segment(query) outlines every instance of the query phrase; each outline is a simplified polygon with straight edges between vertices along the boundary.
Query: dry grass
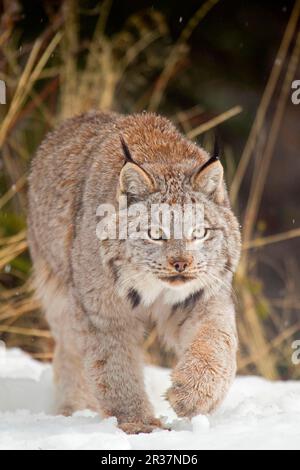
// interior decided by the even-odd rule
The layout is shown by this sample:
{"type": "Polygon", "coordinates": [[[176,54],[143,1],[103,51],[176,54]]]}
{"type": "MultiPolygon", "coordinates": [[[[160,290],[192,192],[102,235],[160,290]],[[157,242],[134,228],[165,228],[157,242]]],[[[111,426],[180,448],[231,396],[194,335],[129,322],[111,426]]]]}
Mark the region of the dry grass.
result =
{"type": "MultiPolygon", "coordinates": [[[[80,17],[77,0],[64,0],[61,12],[52,15],[51,24],[33,44],[25,44],[20,58],[14,33],[14,13],[8,5],[5,12],[6,28],[0,30],[1,61],[3,65],[0,78],[6,81],[9,91],[8,107],[0,109],[3,114],[0,126],[0,144],[7,190],[0,198],[0,208],[2,216],[0,230],[0,336],[11,346],[23,347],[38,359],[49,360],[52,356],[52,340],[30,285],[30,263],[27,251],[25,219],[26,215],[26,174],[30,157],[46,131],[66,117],[92,108],[121,110],[118,102],[122,102],[125,110],[136,111],[143,109],[158,110],[169,82],[178,72],[178,66],[187,53],[187,41],[195,29],[219,1],[213,0],[205,2],[187,24],[177,42],[171,47],[168,43],[168,27],[162,15],[154,10],[130,17],[122,30],[109,38],[104,32],[112,1],[103,1],[97,11],[98,18],[92,39],[82,44],[79,39],[80,17]],[[30,142],[27,137],[28,130],[35,136],[30,142]],[[11,219],[6,223],[5,216],[11,219]]],[[[292,319],[291,311],[299,310],[300,300],[293,282],[287,277],[285,298],[265,299],[262,282],[254,273],[259,250],[272,243],[285,241],[300,235],[300,228],[266,237],[257,236],[257,215],[264,193],[264,188],[280,126],[284,116],[289,87],[295,72],[300,54],[300,37],[297,32],[300,10],[300,1],[297,0],[286,29],[247,142],[234,176],[231,191],[232,203],[237,206],[239,191],[249,163],[260,144],[260,159],[256,157],[248,203],[243,219],[244,250],[240,267],[236,277],[236,290],[238,294],[239,328],[241,343],[239,364],[241,373],[258,373],[270,378],[278,378],[283,367],[287,376],[299,379],[299,374],[290,364],[290,341],[299,331],[299,322],[282,327],[278,309],[292,319]],[[279,101],[268,129],[266,118],[275,92],[279,88],[279,101]],[[264,129],[266,141],[259,144],[259,135],[264,129]]],[[[191,139],[212,129],[243,111],[238,103],[234,107],[193,128],[192,124],[194,115],[200,116],[203,111],[199,106],[179,113],[173,117],[191,139]]],[[[145,349],[150,361],[168,363],[172,359],[167,355],[158,353],[157,336],[154,328],[146,340],[145,349]]]]}

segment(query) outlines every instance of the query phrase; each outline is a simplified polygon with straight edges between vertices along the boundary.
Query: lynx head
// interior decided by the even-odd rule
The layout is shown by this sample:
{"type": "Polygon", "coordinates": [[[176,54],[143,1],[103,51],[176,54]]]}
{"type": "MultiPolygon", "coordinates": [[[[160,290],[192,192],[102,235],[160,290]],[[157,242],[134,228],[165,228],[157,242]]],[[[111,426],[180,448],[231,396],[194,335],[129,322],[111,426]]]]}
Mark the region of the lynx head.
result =
{"type": "Polygon", "coordinates": [[[216,294],[220,289],[230,290],[231,280],[239,257],[240,239],[238,224],[230,208],[223,176],[223,169],[217,155],[208,155],[205,151],[183,137],[177,132],[170,122],[163,118],[149,114],[136,116],[120,137],[120,148],[123,154],[124,163],[119,176],[118,198],[122,210],[126,202],[128,238],[116,241],[119,263],[115,262],[116,281],[121,292],[131,298],[133,306],[142,303],[149,305],[161,296],[164,302],[174,304],[186,301],[190,296],[201,295],[208,297],[216,294]]]}

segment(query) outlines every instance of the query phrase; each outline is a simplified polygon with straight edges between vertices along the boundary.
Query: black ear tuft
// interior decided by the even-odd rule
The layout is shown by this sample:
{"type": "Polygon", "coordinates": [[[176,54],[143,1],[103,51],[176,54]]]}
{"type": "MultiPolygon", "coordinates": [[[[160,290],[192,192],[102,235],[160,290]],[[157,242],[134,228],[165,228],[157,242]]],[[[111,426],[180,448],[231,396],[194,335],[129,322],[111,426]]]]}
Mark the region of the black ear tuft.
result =
{"type": "Polygon", "coordinates": [[[203,164],[200,170],[201,171],[202,171],[212,164],[213,163],[219,160],[219,157],[214,155],[210,157],[208,161],[203,164]]]}
{"type": "Polygon", "coordinates": [[[220,158],[220,143],[217,133],[215,136],[214,142],[214,146],[212,154],[212,156],[214,156],[216,160],[220,158]]]}
{"type": "Polygon", "coordinates": [[[206,168],[216,161],[220,160],[219,153],[219,143],[217,137],[215,137],[213,152],[211,157],[204,163],[200,169],[200,171],[204,170],[206,168]]]}
{"type": "Polygon", "coordinates": [[[135,163],[132,157],[128,147],[123,137],[121,136],[120,135],[120,139],[123,152],[125,160],[125,163],[131,162],[129,163],[135,163]]]}

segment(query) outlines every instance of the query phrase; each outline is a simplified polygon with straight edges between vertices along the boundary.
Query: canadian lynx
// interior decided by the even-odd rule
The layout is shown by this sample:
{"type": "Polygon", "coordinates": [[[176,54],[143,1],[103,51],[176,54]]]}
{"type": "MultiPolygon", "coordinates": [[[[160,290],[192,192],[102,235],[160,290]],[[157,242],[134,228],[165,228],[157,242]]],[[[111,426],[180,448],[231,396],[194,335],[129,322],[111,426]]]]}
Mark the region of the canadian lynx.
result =
{"type": "Polygon", "coordinates": [[[28,230],[30,248],[34,265],[35,286],[55,339],[54,368],[59,412],[67,415],[79,409],[90,408],[105,416],[116,416],[120,427],[128,433],[149,432],[162,425],[155,415],[144,389],[143,377],[142,344],[145,325],[150,319],[156,323],[158,332],[166,347],[173,349],[179,361],[171,373],[172,385],[165,395],[178,416],[192,417],[197,414],[213,412],[224,398],[236,373],[237,336],[231,283],[240,253],[239,225],[231,210],[219,160],[182,136],[166,118],[150,113],[144,113],[126,116],[115,113],[91,112],[68,120],[46,137],[33,160],[30,177],[28,230]],[[190,204],[200,204],[204,209],[204,223],[202,227],[192,226],[188,236],[181,239],[163,236],[163,227],[159,228],[157,234],[138,238],[99,238],[96,233],[98,219],[96,215],[100,204],[106,203],[118,208],[118,201],[126,195],[129,206],[141,202],[147,207],[158,204],[180,207],[190,204]]]}

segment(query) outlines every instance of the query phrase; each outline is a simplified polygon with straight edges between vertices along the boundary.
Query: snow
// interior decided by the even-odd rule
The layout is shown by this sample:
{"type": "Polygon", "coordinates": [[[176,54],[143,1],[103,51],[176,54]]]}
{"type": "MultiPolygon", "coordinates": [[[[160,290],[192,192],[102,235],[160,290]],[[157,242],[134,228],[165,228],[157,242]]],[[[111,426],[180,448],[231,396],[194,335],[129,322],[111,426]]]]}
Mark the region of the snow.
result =
{"type": "Polygon", "coordinates": [[[127,435],[117,428],[116,418],[102,419],[97,415],[87,410],[75,413],[72,417],[55,416],[53,412],[54,406],[53,398],[52,371],[51,366],[39,363],[17,349],[6,350],[2,348],[0,352],[0,449],[104,449],[108,450],[149,449],[300,449],[300,382],[270,382],[258,377],[242,377],[236,379],[226,400],[219,410],[212,416],[198,416],[190,420],[178,419],[167,403],[162,397],[170,382],[168,370],[151,366],[145,368],[145,381],[147,390],[157,413],[171,427],[171,431],[157,430],[151,434],[127,435]]]}

